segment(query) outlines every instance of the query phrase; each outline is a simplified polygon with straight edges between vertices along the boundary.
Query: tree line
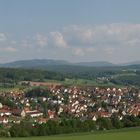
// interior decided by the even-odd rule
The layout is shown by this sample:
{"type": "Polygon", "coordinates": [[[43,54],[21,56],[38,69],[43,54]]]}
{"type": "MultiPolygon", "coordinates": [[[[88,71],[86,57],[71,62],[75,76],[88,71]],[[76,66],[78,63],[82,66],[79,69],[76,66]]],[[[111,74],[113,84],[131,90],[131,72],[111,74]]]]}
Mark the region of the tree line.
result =
{"type": "Polygon", "coordinates": [[[60,68],[60,70],[59,70],[59,66],[57,70],[47,70],[35,69],[31,69],[15,68],[17,69],[11,68],[0,68],[0,87],[9,87],[7,86],[15,87],[13,86],[19,82],[17,81],[40,81],[42,82],[48,80],[53,80],[64,81],[66,78],[71,79],[83,79],[94,80],[100,77],[108,77],[112,83],[117,84],[126,85],[124,86],[133,85],[140,86],[140,73],[138,70],[135,74],[135,75],[126,76],[122,76],[115,78],[110,79],[111,76],[121,73],[122,69],[116,68],[104,68],[80,67],[76,67],[68,66],[64,69],[60,68]]]}
{"type": "Polygon", "coordinates": [[[49,120],[47,123],[37,124],[26,121],[23,121],[19,124],[15,124],[11,127],[9,131],[11,136],[14,137],[19,137],[38,136],[43,136],[61,134],[75,133],[86,132],[92,132],[102,130],[119,129],[123,128],[130,127],[140,126],[140,116],[136,117],[132,116],[126,116],[121,120],[120,121],[116,115],[114,115],[110,118],[98,118],[96,122],[91,120],[82,120],[74,118],[72,119],[67,119],[65,118],[58,121],[49,120]]]}

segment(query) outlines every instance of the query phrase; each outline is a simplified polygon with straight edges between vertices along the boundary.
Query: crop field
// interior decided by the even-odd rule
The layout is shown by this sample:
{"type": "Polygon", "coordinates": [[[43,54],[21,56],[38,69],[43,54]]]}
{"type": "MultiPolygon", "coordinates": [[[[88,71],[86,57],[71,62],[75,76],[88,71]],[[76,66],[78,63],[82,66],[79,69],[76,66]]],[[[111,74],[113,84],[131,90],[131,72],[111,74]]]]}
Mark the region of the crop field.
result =
{"type": "Polygon", "coordinates": [[[120,85],[109,82],[105,83],[101,82],[99,82],[96,80],[81,79],[65,79],[64,81],[52,80],[46,80],[46,82],[55,83],[53,84],[57,83],[68,86],[80,86],[78,87],[83,86],[81,87],[85,86],[84,87],[88,86],[92,86],[97,87],[95,86],[104,87],[116,87],[120,88],[121,87],[125,87],[122,85],[120,85]]]}
{"type": "Polygon", "coordinates": [[[0,140],[139,140],[140,138],[140,130],[128,130],[124,131],[118,130],[120,131],[112,132],[107,132],[103,133],[105,132],[95,133],[85,133],[77,134],[71,135],[73,134],[67,135],[61,135],[41,137],[36,137],[14,138],[0,138],[0,140]]]}

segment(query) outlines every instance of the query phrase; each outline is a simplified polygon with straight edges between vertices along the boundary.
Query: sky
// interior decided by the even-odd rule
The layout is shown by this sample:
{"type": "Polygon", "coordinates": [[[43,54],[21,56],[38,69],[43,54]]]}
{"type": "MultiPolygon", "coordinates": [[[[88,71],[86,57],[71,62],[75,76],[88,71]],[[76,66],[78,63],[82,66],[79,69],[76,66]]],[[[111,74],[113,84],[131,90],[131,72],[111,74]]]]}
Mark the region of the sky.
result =
{"type": "Polygon", "coordinates": [[[18,60],[37,59],[47,59],[66,60],[72,62],[81,62],[104,61],[108,61],[114,63],[122,63],[136,61],[140,61],[140,0],[0,0],[0,63],[4,63],[18,60]]]}

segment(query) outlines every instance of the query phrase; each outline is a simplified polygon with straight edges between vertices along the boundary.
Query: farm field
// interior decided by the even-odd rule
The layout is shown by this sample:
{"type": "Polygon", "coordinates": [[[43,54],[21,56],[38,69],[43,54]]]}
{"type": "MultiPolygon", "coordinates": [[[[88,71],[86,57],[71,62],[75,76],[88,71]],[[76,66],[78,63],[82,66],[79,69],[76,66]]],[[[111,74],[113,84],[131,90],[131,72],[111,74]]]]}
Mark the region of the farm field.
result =
{"type": "Polygon", "coordinates": [[[112,132],[108,132],[94,133],[95,134],[91,133],[85,133],[77,134],[71,135],[73,134],[67,135],[60,135],[52,136],[40,137],[36,137],[20,138],[0,138],[0,140],[86,140],[84,139],[93,140],[133,140],[131,139],[136,140],[138,140],[140,137],[140,130],[136,130],[138,129],[134,130],[126,130],[121,132],[121,130],[114,132],[116,131],[112,132]]]}
{"type": "Polygon", "coordinates": [[[61,85],[75,86],[80,86],[78,87],[82,86],[86,86],[84,87],[88,86],[92,86],[107,87],[125,87],[122,85],[120,85],[109,82],[105,83],[100,83],[95,80],[81,79],[66,79],[63,81],[51,80],[47,80],[44,82],[58,83],[63,84],[61,85]]]}

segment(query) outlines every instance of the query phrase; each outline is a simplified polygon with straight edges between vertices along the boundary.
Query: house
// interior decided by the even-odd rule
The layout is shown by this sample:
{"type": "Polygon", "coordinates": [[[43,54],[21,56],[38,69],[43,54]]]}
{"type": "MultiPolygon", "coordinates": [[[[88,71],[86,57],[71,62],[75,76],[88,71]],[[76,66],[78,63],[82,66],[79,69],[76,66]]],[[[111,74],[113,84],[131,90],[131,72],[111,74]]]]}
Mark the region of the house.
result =
{"type": "Polygon", "coordinates": [[[0,117],[0,124],[7,124],[9,121],[6,117],[0,117]]]}
{"type": "Polygon", "coordinates": [[[0,116],[10,116],[11,115],[11,111],[7,109],[0,109],[0,116]]]}
{"type": "Polygon", "coordinates": [[[10,122],[15,124],[19,124],[21,122],[21,118],[19,117],[13,116],[15,117],[10,118],[9,121],[10,122]]]}
{"type": "Polygon", "coordinates": [[[96,113],[97,112],[92,112],[89,117],[94,121],[96,121],[98,117],[96,113]]]}
{"type": "Polygon", "coordinates": [[[108,112],[104,111],[100,111],[99,114],[100,117],[106,118],[110,117],[110,114],[108,112]]]}
{"type": "Polygon", "coordinates": [[[54,117],[54,111],[48,110],[48,117],[51,119],[55,118],[54,117]]]}
{"type": "Polygon", "coordinates": [[[124,116],[120,115],[118,116],[119,120],[122,120],[124,118],[122,117],[124,116]]]}
{"type": "Polygon", "coordinates": [[[48,99],[45,97],[39,97],[38,100],[42,102],[44,102],[48,99]]]}
{"type": "Polygon", "coordinates": [[[36,119],[35,118],[35,122],[41,124],[48,122],[47,121],[47,119],[45,118],[40,117],[36,119]]]}
{"type": "Polygon", "coordinates": [[[58,115],[60,115],[63,111],[64,110],[63,107],[60,106],[58,111],[58,115]]]}
{"type": "Polygon", "coordinates": [[[24,110],[20,109],[13,109],[12,112],[13,115],[18,116],[25,117],[26,116],[26,112],[24,110]]]}
{"type": "Polygon", "coordinates": [[[26,115],[32,117],[32,118],[36,117],[43,116],[43,113],[37,110],[32,110],[34,111],[30,111],[26,112],[26,115]]]}
{"type": "Polygon", "coordinates": [[[134,109],[132,112],[132,115],[136,117],[137,115],[138,117],[139,113],[138,109],[134,109]]]}
{"type": "Polygon", "coordinates": [[[4,107],[3,106],[1,102],[0,105],[0,109],[4,107]]]}

